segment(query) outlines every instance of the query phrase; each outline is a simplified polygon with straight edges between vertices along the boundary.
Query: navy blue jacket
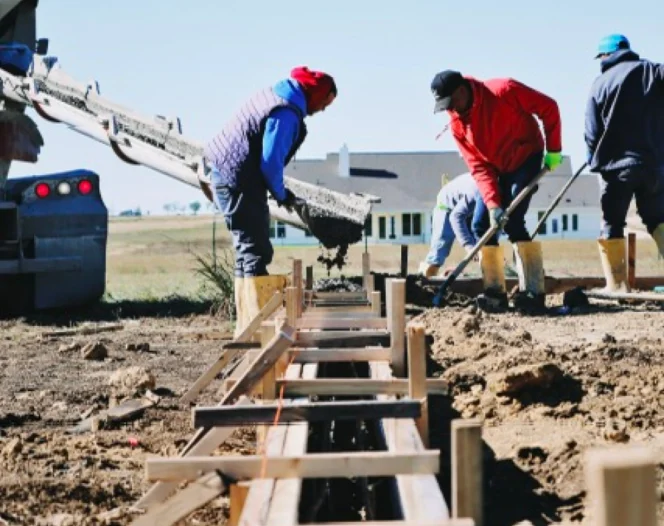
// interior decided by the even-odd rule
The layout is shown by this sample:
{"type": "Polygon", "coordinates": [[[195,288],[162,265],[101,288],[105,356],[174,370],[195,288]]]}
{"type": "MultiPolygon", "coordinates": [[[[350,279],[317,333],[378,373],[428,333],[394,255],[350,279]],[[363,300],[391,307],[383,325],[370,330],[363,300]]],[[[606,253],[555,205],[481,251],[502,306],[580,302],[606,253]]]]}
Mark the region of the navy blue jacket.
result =
{"type": "Polygon", "coordinates": [[[585,135],[590,169],[595,172],[621,170],[634,166],[643,166],[654,171],[661,171],[664,167],[664,66],[641,58],[631,50],[621,50],[609,56],[601,62],[602,73],[593,84],[587,105],[585,121],[585,135]]]}

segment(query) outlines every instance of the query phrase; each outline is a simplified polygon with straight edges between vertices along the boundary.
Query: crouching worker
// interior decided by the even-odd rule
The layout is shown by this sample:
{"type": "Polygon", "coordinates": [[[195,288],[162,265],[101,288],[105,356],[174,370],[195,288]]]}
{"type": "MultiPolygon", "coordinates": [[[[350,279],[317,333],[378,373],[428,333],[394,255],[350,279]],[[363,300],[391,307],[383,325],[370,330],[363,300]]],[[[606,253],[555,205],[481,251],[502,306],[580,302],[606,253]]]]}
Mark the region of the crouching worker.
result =
{"type": "MultiPolygon", "coordinates": [[[[433,216],[430,249],[424,262],[420,264],[420,273],[427,277],[436,276],[450,253],[455,239],[459,241],[462,247],[468,252],[472,250],[476,243],[476,239],[471,230],[470,225],[476,204],[481,198],[475,181],[470,173],[465,173],[454,178],[443,187],[438,194],[436,206],[433,210],[433,216]]],[[[445,275],[449,274],[451,270],[446,268],[445,275]]]]}
{"type": "MultiPolygon", "coordinates": [[[[474,235],[478,240],[493,226],[501,224],[505,211],[514,199],[537,175],[544,165],[552,171],[562,163],[561,144],[561,121],[557,103],[551,98],[513,79],[496,79],[481,81],[455,71],[447,70],[436,75],[431,84],[435,102],[434,113],[446,110],[450,116],[450,128],[461,154],[477,184],[482,196],[475,209],[473,223],[474,235]],[[542,136],[535,115],[542,121],[546,137],[542,136]]],[[[541,244],[533,242],[525,226],[525,217],[531,200],[529,195],[516,208],[504,226],[504,230],[515,249],[520,288],[527,303],[533,306],[543,306],[545,294],[541,244]]],[[[498,242],[498,236],[494,236],[481,250],[480,260],[485,292],[482,299],[489,299],[494,306],[507,307],[507,300],[502,249],[498,242]]]]}
{"type": "Polygon", "coordinates": [[[291,71],[290,77],[260,91],[252,96],[218,134],[206,146],[204,155],[212,170],[210,177],[214,202],[224,216],[227,227],[231,234],[235,253],[235,299],[237,314],[236,335],[247,325],[275,292],[286,287],[286,277],[282,275],[269,276],[267,268],[273,257],[273,249],[269,235],[270,218],[268,199],[268,191],[279,205],[290,209],[296,202],[296,196],[284,185],[284,169],[304,141],[307,134],[304,118],[322,111],[334,101],[337,93],[335,81],[330,75],[299,66],[291,71]]]}
{"type": "Polygon", "coordinates": [[[596,57],[600,59],[601,75],[595,80],[588,100],[585,121],[585,138],[588,149],[588,160],[591,171],[599,173],[602,216],[602,234],[598,240],[600,257],[608,291],[628,290],[624,229],[631,200],[635,198],[639,216],[656,243],[660,254],[664,255],[664,64],[657,64],[641,58],[630,49],[629,41],[622,35],[609,35],[600,42],[596,57]]]}

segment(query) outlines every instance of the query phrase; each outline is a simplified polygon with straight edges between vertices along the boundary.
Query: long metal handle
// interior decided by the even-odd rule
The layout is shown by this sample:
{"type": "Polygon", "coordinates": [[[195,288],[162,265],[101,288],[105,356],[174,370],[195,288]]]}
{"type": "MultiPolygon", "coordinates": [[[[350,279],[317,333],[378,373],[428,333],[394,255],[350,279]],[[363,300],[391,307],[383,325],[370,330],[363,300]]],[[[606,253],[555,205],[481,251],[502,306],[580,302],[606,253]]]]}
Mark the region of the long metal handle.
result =
{"type": "Polygon", "coordinates": [[[492,225],[489,229],[476,244],[473,248],[441,285],[434,299],[434,306],[440,306],[447,290],[456,280],[466,267],[480,251],[483,246],[506,224],[510,216],[521,202],[532,192],[544,175],[548,174],[549,170],[545,166],[536,176],[513,200],[507,209],[499,225],[492,225]]]}
{"type": "Polygon", "coordinates": [[[531,237],[531,240],[535,238],[541,227],[546,221],[550,215],[557,206],[567,191],[575,181],[581,173],[587,166],[587,163],[584,162],[577,172],[573,174],[567,182],[562,188],[542,217],[539,221],[531,237]]]}

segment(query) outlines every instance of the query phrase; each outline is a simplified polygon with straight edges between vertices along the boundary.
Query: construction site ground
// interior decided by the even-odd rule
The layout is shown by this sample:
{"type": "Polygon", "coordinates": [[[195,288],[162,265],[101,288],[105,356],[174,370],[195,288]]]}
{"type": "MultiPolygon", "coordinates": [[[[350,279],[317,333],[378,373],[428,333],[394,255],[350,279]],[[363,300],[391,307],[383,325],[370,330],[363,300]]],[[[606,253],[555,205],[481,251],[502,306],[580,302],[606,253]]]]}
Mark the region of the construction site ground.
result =
{"type": "MultiPolygon", "coordinates": [[[[486,487],[485,525],[493,526],[584,522],[583,452],[591,445],[646,442],[664,451],[664,311],[658,306],[593,302],[592,306],[573,313],[561,313],[562,296],[551,296],[547,315],[484,314],[462,301],[441,310],[425,309],[432,290],[424,290],[411,280],[408,287],[409,315],[426,323],[430,337],[429,374],[450,380],[452,394],[430,398],[431,446],[442,447],[441,485],[449,497],[449,421],[457,417],[484,419],[486,487]]],[[[177,404],[178,398],[218,355],[221,342],[230,336],[231,324],[208,314],[209,302],[168,298],[161,301],[107,303],[87,311],[0,321],[0,524],[125,525],[132,521],[128,508],[149,487],[143,474],[147,455],[175,455],[193,434],[190,411],[177,404]],[[66,432],[87,417],[129,398],[145,399],[146,389],[156,404],[129,421],[101,423],[96,430],[75,434],[66,432]],[[83,323],[121,323],[113,330],[94,334],[44,335],[83,323]],[[76,344],[102,343],[85,358],[76,344]]],[[[228,500],[223,496],[190,517],[184,524],[205,526],[223,524],[219,517],[228,514],[228,500]]],[[[254,430],[242,429],[221,450],[247,454],[255,452],[254,430]]],[[[199,403],[215,402],[218,380],[199,399],[199,403]]],[[[394,261],[398,261],[398,247],[394,247],[394,261]]],[[[659,489],[664,489],[660,470],[659,489]]],[[[109,279],[119,276],[115,269],[109,279]]],[[[664,503],[659,518],[664,519],[664,503]]]]}

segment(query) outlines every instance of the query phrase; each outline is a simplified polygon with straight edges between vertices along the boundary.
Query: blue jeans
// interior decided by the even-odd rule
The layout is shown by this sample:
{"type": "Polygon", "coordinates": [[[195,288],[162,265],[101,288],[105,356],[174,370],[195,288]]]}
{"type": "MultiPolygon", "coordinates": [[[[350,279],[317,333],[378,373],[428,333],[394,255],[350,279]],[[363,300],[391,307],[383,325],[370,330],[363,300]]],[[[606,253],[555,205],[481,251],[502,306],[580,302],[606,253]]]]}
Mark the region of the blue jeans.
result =
{"type": "Polygon", "coordinates": [[[433,212],[432,229],[431,236],[430,249],[426,257],[426,262],[432,265],[441,266],[445,261],[449,255],[455,239],[455,235],[449,219],[449,212],[438,207],[434,207],[433,212]]]}
{"type": "Polygon", "coordinates": [[[273,248],[269,237],[270,217],[266,191],[243,191],[223,185],[221,175],[213,169],[211,179],[215,203],[224,216],[226,225],[232,236],[232,240],[235,252],[235,277],[254,277],[268,274],[267,267],[271,262],[273,257],[273,248]]]}
{"type": "MultiPolygon", "coordinates": [[[[513,200],[537,175],[543,167],[543,151],[528,158],[515,172],[499,174],[498,181],[501,198],[501,206],[504,211],[509,207],[513,200]]],[[[532,240],[526,228],[525,218],[532,195],[537,191],[537,186],[530,195],[523,199],[510,216],[504,228],[510,242],[513,243],[532,240]]],[[[476,206],[472,222],[472,230],[478,240],[490,229],[490,222],[488,209],[481,199],[476,206]]],[[[498,246],[498,233],[485,244],[488,246],[498,246]]]]}
{"type": "Polygon", "coordinates": [[[654,170],[650,170],[643,166],[635,166],[622,170],[602,173],[599,178],[600,190],[600,200],[602,211],[602,237],[609,239],[618,239],[624,237],[624,228],[626,224],[626,218],[632,198],[636,199],[637,212],[650,234],[659,224],[664,223],[664,179],[654,170]]]}

